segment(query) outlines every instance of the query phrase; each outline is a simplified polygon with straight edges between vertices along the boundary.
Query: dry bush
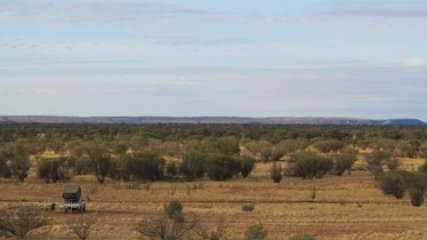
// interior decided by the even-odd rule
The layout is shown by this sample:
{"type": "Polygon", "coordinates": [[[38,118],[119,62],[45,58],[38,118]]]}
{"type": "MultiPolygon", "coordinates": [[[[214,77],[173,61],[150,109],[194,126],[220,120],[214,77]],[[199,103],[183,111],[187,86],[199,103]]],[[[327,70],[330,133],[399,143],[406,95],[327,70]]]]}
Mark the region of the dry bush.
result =
{"type": "Polygon", "coordinates": [[[72,216],[68,219],[67,220],[67,224],[69,225],[72,232],[74,234],[81,240],[85,240],[89,239],[90,234],[93,227],[96,221],[96,217],[89,217],[86,215],[81,215],[76,218],[76,217],[72,216]]]}
{"type": "Polygon", "coordinates": [[[176,221],[173,219],[169,218],[167,214],[164,213],[159,216],[154,217],[150,219],[143,220],[136,225],[135,230],[144,236],[154,240],[156,239],[161,240],[175,240],[188,239],[187,237],[197,224],[197,220],[193,217],[186,216],[182,221],[176,221]]]}
{"type": "Polygon", "coordinates": [[[192,230],[198,225],[198,220],[194,216],[190,215],[184,215],[183,211],[183,207],[181,203],[177,201],[172,201],[164,206],[164,212],[157,216],[140,222],[136,225],[135,230],[140,233],[144,236],[154,240],[156,239],[163,240],[175,240],[188,239],[190,235],[192,230]]]}
{"type": "Polygon", "coordinates": [[[35,206],[27,205],[20,205],[0,210],[0,231],[8,233],[13,235],[19,240],[26,240],[29,232],[35,229],[39,228],[48,224],[48,218],[46,213],[42,212],[41,209],[35,206]]]}
{"type": "Polygon", "coordinates": [[[194,232],[199,236],[201,240],[218,240],[225,239],[227,224],[225,220],[226,219],[220,218],[222,219],[219,219],[218,223],[215,227],[210,229],[205,225],[199,222],[195,225],[194,232]]]}

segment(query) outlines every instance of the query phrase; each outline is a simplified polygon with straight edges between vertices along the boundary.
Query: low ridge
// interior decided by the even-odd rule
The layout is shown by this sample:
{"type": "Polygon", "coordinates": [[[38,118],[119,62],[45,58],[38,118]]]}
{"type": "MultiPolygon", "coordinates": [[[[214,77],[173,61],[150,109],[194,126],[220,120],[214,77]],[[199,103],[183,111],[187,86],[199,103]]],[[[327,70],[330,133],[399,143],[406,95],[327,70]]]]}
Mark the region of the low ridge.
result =
{"type": "Polygon", "coordinates": [[[146,124],[165,124],[169,123],[174,124],[266,124],[289,125],[418,125],[426,125],[426,123],[417,119],[396,119],[376,120],[352,118],[317,117],[275,117],[263,118],[241,117],[164,117],[150,116],[130,117],[122,116],[100,117],[79,117],[57,116],[0,116],[0,124],[17,124],[38,123],[61,124],[146,124]]]}

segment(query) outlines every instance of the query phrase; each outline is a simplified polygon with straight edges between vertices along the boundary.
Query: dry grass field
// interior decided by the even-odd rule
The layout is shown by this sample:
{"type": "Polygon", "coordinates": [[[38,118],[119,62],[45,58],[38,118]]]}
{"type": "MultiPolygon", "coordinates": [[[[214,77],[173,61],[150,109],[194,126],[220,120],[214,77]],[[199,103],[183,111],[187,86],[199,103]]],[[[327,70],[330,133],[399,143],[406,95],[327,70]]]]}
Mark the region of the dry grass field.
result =
{"type": "MultiPolygon", "coordinates": [[[[142,219],[159,214],[162,210],[163,204],[171,200],[180,200],[184,205],[184,212],[193,213],[206,225],[212,226],[222,219],[227,223],[227,239],[242,239],[245,228],[260,221],[268,231],[269,239],[287,239],[290,235],[298,233],[311,233],[319,239],[344,240],[385,239],[427,239],[427,208],[425,204],[419,208],[412,207],[407,197],[403,200],[396,200],[383,194],[376,186],[373,175],[366,171],[353,171],[352,175],[336,176],[327,176],[321,179],[307,180],[286,176],[280,184],[274,184],[269,177],[269,163],[258,163],[255,170],[248,179],[237,178],[222,182],[215,182],[205,179],[201,181],[172,183],[166,182],[142,183],[139,189],[128,189],[127,184],[108,181],[103,185],[97,185],[91,176],[76,176],[71,181],[82,185],[85,198],[89,195],[86,217],[96,217],[96,222],[90,239],[141,239],[140,235],[134,231],[134,225],[142,219]],[[240,208],[246,204],[253,204],[255,208],[254,212],[245,212],[240,208]],[[312,201],[311,196],[314,189],[317,197],[312,201]]],[[[23,183],[1,182],[0,187],[0,207],[20,202],[24,204],[32,203],[43,204],[51,201],[61,206],[62,183],[48,185],[36,179],[33,171],[32,176],[23,183]]],[[[58,209],[50,214],[50,224],[31,233],[31,239],[77,239],[70,231],[67,223],[70,219],[79,218],[80,214],[66,214],[58,209]]],[[[402,159],[403,167],[408,169],[415,168],[424,162],[420,159],[402,159]]],[[[363,165],[363,160],[359,159],[355,167],[363,165]]]]}

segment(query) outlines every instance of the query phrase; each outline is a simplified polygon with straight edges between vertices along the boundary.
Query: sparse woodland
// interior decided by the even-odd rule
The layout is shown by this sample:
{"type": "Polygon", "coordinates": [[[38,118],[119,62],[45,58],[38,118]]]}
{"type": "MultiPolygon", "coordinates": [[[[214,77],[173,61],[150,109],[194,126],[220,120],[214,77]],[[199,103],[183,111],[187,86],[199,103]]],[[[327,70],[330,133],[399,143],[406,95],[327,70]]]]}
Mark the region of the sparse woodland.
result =
{"type": "MultiPolygon", "coordinates": [[[[189,196],[194,192],[206,188],[203,184],[214,184],[220,189],[229,184],[236,192],[252,183],[257,184],[261,181],[264,186],[268,181],[272,190],[286,184],[289,178],[306,188],[307,202],[316,203],[322,190],[321,179],[356,179],[359,175],[366,179],[372,179],[371,187],[381,193],[384,199],[394,198],[397,203],[415,207],[425,206],[424,200],[427,187],[427,162],[423,162],[427,157],[427,127],[417,126],[286,126],[264,125],[179,125],[175,124],[143,125],[75,125],[30,124],[26,125],[0,125],[0,164],[1,186],[33,184],[47,188],[74,181],[81,176],[90,176],[93,180],[87,188],[87,198],[96,202],[98,190],[109,186],[120,189],[125,185],[127,190],[138,190],[155,195],[152,185],[170,186],[167,190],[168,197],[160,202],[167,202],[181,189],[189,196]],[[237,182],[244,185],[235,186],[237,182]]],[[[175,217],[165,211],[154,217],[146,217],[141,221],[136,221],[132,231],[141,233],[138,237],[150,239],[189,239],[189,234],[197,239],[227,239],[227,232],[234,232],[230,228],[226,231],[221,221],[212,221],[203,226],[204,218],[188,213],[184,219],[180,202],[175,202],[176,208],[181,208],[175,217]],[[163,229],[163,236],[159,236],[158,229],[163,229]]],[[[265,223],[275,219],[253,219],[252,225],[246,225],[246,232],[241,230],[240,237],[246,239],[279,239],[276,230],[270,233],[265,223]]],[[[285,239],[318,239],[308,233],[291,230],[285,239]]],[[[252,209],[247,214],[259,211],[247,188],[245,193],[242,189],[241,196],[252,200],[241,209],[252,209]]],[[[360,209],[367,200],[359,198],[353,200],[360,209]]],[[[194,199],[183,197],[185,207],[189,206],[194,199]]],[[[342,199],[328,199],[332,201],[347,203],[342,199]]],[[[96,225],[93,220],[84,227],[96,225]]],[[[319,239],[328,239],[319,234],[319,239]]],[[[42,226],[48,224],[44,219],[42,226]]],[[[0,231],[7,228],[0,226],[0,231]]]]}

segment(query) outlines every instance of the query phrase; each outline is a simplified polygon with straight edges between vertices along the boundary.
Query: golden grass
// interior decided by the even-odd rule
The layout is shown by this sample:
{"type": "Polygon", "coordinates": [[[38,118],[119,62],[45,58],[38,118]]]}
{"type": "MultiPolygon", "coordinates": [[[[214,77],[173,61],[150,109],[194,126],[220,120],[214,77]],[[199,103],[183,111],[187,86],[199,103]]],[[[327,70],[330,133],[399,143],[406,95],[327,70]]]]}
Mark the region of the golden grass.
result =
{"type": "MultiPolygon", "coordinates": [[[[82,185],[85,198],[89,195],[91,201],[87,204],[88,215],[97,215],[97,220],[92,237],[99,239],[137,239],[141,237],[133,230],[133,225],[140,220],[158,214],[162,209],[163,204],[173,199],[182,201],[186,212],[192,212],[209,225],[213,225],[222,217],[226,219],[229,239],[242,239],[244,231],[248,226],[257,222],[263,223],[269,233],[269,239],[286,239],[291,235],[297,233],[311,233],[321,240],[407,239],[412,240],[427,239],[427,208],[425,204],[419,208],[410,207],[409,199],[397,200],[383,195],[377,187],[372,175],[365,171],[353,171],[352,175],[346,175],[342,177],[327,176],[322,179],[306,180],[287,176],[280,184],[275,184],[268,178],[269,163],[258,163],[251,177],[244,179],[238,178],[223,182],[215,182],[205,179],[201,181],[172,183],[164,182],[157,182],[149,184],[142,184],[139,190],[128,189],[125,183],[118,183],[110,180],[104,185],[96,185],[93,176],[76,176],[73,181],[82,185]],[[242,204],[254,204],[255,210],[251,213],[241,211],[242,204]],[[314,188],[316,192],[316,197],[313,202],[310,197],[314,188]]],[[[64,183],[47,185],[32,178],[29,182],[18,184],[4,182],[0,184],[0,206],[18,202],[32,203],[36,202],[40,204],[51,201],[61,204],[61,194],[64,183]]],[[[58,210],[51,215],[51,224],[36,231],[31,236],[40,239],[62,239],[72,236],[66,225],[67,218],[78,218],[78,213],[70,216],[58,210]]],[[[424,162],[419,159],[402,159],[404,168],[417,167],[424,162]]],[[[361,158],[357,164],[364,164],[361,158]]]]}

